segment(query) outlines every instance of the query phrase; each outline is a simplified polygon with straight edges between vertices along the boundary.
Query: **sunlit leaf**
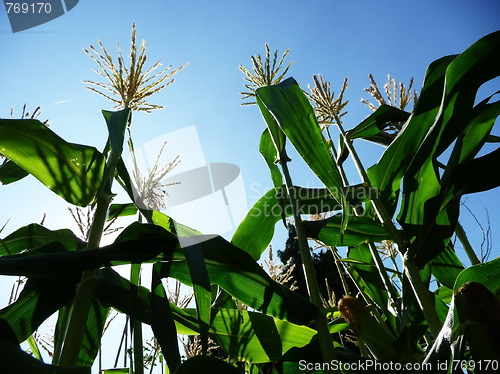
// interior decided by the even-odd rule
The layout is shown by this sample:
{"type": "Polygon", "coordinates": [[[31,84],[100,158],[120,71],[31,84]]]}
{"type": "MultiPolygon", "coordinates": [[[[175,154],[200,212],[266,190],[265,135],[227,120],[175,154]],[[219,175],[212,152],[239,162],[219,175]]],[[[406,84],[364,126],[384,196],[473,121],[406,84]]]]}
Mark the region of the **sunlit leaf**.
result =
{"type": "MultiPolygon", "coordinates": [[[[308,165],[329,190],[338,202],[342,201],[341,190],[343,186],[342,179],[318,124],[312,107],[307,98],[293,78],[289,78],[276,85],[263,87],[256,90],[258,102],[262,102],[260,106],[267,123],[270,115],[291,142],[308,165]]],[[[274,136],[271,129],[271,135],[274,140],[274,136]]]]}
{"type": "Polygon", "coordinates": [[[0,151],[10,159],[39,180],[54,192],[70,203],[80,206],[86,206],[92,202],[100,186],[104,168],[104,158],[96,148],[77,144],[69,143],[65,141],[37,120],[18,120],[0,119],[0,151]]]}

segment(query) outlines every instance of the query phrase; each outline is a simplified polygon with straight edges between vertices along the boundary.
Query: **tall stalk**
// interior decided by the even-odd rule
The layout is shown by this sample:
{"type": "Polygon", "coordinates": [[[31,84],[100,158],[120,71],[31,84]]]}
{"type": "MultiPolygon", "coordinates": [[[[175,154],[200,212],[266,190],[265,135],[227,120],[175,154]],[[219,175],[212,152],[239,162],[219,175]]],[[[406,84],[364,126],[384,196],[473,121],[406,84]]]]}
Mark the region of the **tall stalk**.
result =
{"type": "MultiPolygon", "coordinates": [[[[404,258],[403,261],[405,273],[407,275],[420,307],[428,323],[430,330],[436,339],[441,329],[441,324],[428,290],[421,279],[418,268],[410,259],[404,258]]],[[[408,246],[400,234],[386,210],[384,205],[375,195],[372,199],[372,203],[376,213],[392,240],[398,247],[400,253],[405,253],[408,246]]],[[[366,187],[371,187],[370,181],[357,153],[353,146],[351,139],[347,136],[345,131],[338,116],[334,114],[336,122],[345,144],[366,187]]],[[[374,260],[381,275],[383,281],[386,286],[391,283],[383,266],[382,261],[372,241],[369,245],[374,260]]],[[[392,286],[388,290],[392,290],[392,286]]]]}
{"type": "MultiPolygon", "coordinates": [[[[60,366],[76,366],[80,350],[82,344],[87,323],[88,316],[97,279],[94,275],[94,270],[83,272],[81,281],[78,287],[68,328],[68,330],[64,344],[60,361],[60,366]]],[[[98,199],[96,210],[93,220],[87,245],[87,249],[95,248],[99,247],[107,217],[107,211],[113,195],[109,192],[103,192],[98,199]]],[[[109,188],[104,191],[111,191],[112,178],[104,183],[110,184],[109,188]]]]}
{"type": "MultiPolygon", "coordinates": [[[[293,213],[299,245],[306,281],[311,302],[321,310],[322,306],[317,279],[306,235],[300,215],[297,211],[297,204],[293,185],[287,165],[287,157],[280,157],[280,162],[285,180],[286,187],[293,213]]],[[[315,320],[319,340],[324,362],[331,362],[337,360],[336,352],[333,345],[333,340],[329,331],[325,312],[320,314],[315,320]]],[[[336,370],[328,370],[327,373],[340,373],[336,370]]]]}
{"type": "Polygon", "coordinates": [[[476,265],[481,263],[472,247],[462,226],[458,221],[457,224],[455,232],[463,247],[471,263],[471,265],[476,265]]]}

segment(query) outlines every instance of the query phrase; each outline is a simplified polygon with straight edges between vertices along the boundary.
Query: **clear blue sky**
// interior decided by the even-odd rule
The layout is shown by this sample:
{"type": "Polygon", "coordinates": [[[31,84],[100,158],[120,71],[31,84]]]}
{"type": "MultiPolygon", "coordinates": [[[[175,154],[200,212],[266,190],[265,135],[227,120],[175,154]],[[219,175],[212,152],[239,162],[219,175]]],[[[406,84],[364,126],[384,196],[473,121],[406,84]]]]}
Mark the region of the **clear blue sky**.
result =
{"type": "MultiPolygon", "coordinates": [[[[118,1],[81,0],[74,9],[55,20],[32,29],[12,34],[5,10],[0,9],[0,117],[9,119],[11,106],[19,116],[25,102],[29,110],[41,105],[43,113],[40,119],[49,119],[53,130],[68,141],[102,147],[106,139],[106,127],[99,110],[111,108],[109,101],[85,89],[82,79],[100,79],[91,69],[98,67],[82,50],[90,44],[96,46],[98,37],[114,57],[118,41],[125,57],[129,53],[131,24],[137,23],[137,40],[146,39],[148,66],[159,60],[166,66],[178,67],[189,61],[189,66],[176,75],[176,82],[151,99],[150,103],[164,105],[165,109],[148,114],[134,114],[134,143],[140,145],[162,134],[195,125],[207,162],[232,162],[240,167],[247,191],[249,206],[258,197],[254,190],[265,192],[271,184],[268,170],[258,151],[259,140],[265,125],[257,107],[242,107],[239,92],[243,90],[243,75],[237,67],[241,64],[251,68],[250,55],[265,54],[264,44],[268,43],[273,51],[291,49],[286,61],[294,60],[289,72],[304,88],[312,82],[312,75],[320,73],[331,82],[332,90],[338,92],[345,76],[349,77],[349,87],[344,97],[349,101],[345,123],[346,128],[352,128],[371,113],[359,100],[368,96],[362,89],[369,86],[368,74],[372,73],[382,88],[388,74],[406,84],[414,76],[416,89],[420,89],[428,64],[445,55],[459,53],[483,36],[500,28],[500,2],[491,0],[457,1],[429,0],[409,2],[395,1],[272,1],[118,1]]],[[[1,237],[21,226],[41,220],[43,213],[47,213],[46,225],[50,228],[73,227],[66,204],[31,177],[13,185],[0,187],[0,226],[11,219],[1,237]]],[[[497,213],[498,191],[469,198],[470,207],[484,225],[487,221],[481,202],[488,207],[493,229],[500,224],[500,217],[497,213]]],[[[294,157],[290,167],[295,184],[319,186],[315,178],[305,171],[298,157],[294,157]]],[[[368,167],[376,162],[381,152],[380,148],[357,141],[356,145],[368,167]]],[[[478,248],[481,239],[475,223],[465,216],[466,228],[478,248]]],[[[500,254],[498,231],[493,230],[493,258],[500,254]]],[[[357,182],[354,171],[349,174],[353,183],[357,182]]],[[[279,249],[281,240],[273,245],[279,249]]]]}

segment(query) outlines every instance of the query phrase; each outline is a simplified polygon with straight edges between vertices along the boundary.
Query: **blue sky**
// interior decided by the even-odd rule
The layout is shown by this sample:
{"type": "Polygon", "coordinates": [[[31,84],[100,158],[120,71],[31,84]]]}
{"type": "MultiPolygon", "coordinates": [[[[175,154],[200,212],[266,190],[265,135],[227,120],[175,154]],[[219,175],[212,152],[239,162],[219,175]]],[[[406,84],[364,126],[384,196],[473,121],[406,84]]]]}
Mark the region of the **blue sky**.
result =
{"type": "MultiPolygon", "coordinates": [[[[129,51],[131,24],[136,23],[138,40],[146,39],[148,66],[161,59],[163,66],[179,67],[187,61],[190,65],[176,75],[176,82],[150,99],[150,103],[162,105],[166,108],[149,114],[135,113],[133,129],[134,143],[139,146],[161,135],[195,125],[207,162],[232,162],[240,167],[246,189],[249,206],[272,185],[267,168],[258,151],[259,140],[265,124],[257,107],[242,107],[239,92],[243,90],[243,75],[237,66],[251,67],[250,55],[265,54],[265,42],[281,53],[290,48],[286,62],[293,60],[288,76],[293,76],[304,88],[312,82],[312,75],[318,73],[331,82],[333,92],[339,92],[344,78],[349,77],[349,87],[346,92],[348,114],[344,117],[346,129],[353,127],[371,113],[359,100],[370,96],[362,90],[369,85],[368,73],[372,73],[381,88],[389,75],[406,84],[414,76],[416,89],[420,89],[428,64],[444,55],[460,53],[481,37],[500,28],[500,2],[486,0],[466,1],[425,0],[416,2],[388,1],[236,1],[109,1],[81,0],[73,10],[51,22],[13,35],[4,9],[0,10],[0,117],[9,119],[11,106],[19,116],[25,102],[30,111],[40,105],[43,112],[40,118],[51,120],[51,129],[68,141],[102,147],[106,139],[106,129],[100,110],[111,108],[110,102],[85,89],[82,80],[100,78],[90,70],[98,67],[82,50],[90,44],[97,46],[98,37],[115,58],[117,41],[126,57],[129,51]]],[[[1,237],[26,224],[40,221],[45,212],[48,228],[75,227],[67,210],[67,205],[31,177],[13,185],[0,187],[0,226],[11,219],[1,237]]],[[[500,217],[496,212],[499,192],[490,192],[468,198],[468,203],[481,222],[486,225],[484,205],[488,206],[492,227],[500,225],[500,217]]],[[[317,180],[308,172],[296,155],[290,166],[294,183],[319,187],[317,180]]],[[[368,167],[376,162],[381,154],[381,148],[359,141],[354,143],[368,167]]],[[[464,226],[478,248],[481,242],[478,225],[465,213],[464,226]]],[[[500,235],[493,229],[493,258],[499,255],[500,235]]],[[[349,163],[349,176],[353,184],[360,181],[349,163]]],[[[273,246],[277,250],[283,242],[282,237],[273,246]]]]}

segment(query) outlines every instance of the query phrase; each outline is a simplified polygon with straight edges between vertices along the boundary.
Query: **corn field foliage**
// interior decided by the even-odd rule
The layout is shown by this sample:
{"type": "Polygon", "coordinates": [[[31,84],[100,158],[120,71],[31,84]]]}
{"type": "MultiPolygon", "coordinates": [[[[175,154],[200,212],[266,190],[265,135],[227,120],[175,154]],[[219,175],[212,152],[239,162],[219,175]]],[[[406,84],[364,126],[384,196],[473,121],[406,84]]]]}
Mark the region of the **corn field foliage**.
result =
{"type": "MultiPolygon", "coordinates": [[[[481,84],[500,76],[500,31],[483,37],[460,55],[447,56],[430,63],[415,107],[411,113],[384,104],[357,126],[344,130],[348,115],[332,123],[340,133],[337,147],[326,138],[308,98],[293,78],[255,89],[255,99],[265,121],[254,130],[262,133],[259,149],[266,160],[274,186],[251,209],[229,242],[221,237],[195,241],[193,245],[181,248],[178,237],[201,234],[136,200],[133,179],[121,156],[132,110],[102,111],[109,134],[105,149],[68,142],[36,119],[0,119],[0,151],[6,158],[0,168],[1,184],[15,183],[30,174],[68,203],[81,207],[96,207],[88,242],[82,240],[69,230],[51,230],[35,222],[0,238],[0,275],[27,277],[17,300],[0,310],[0,371],[8,373],[88,373],[98,354],[105,323],[111,308],[128,316],[135,326],[150,325],[164,360],[163,364],[169,373],[309,373],[350,373],[399,372],[397,364],[419,364],[407,373],[437,372],[437,365],[447,362],[445,372],[462,373],[464,365],[451,365],[455,362],[467,363],[469,372],[488,372],[497,369],[500,356],[500,259],[480,264],[468,242],[459,220],[462,197],[500,186],[500,148],[485,154],[483,146],[500,141],[491,132],[500,110],[500,102],[492,100],[498,92],[475,104],[476,94],[481,84]],[[309,299],[274,281],[257,262],[286,219],[293,218],[304,266],[309,299]],[[308,243],[313,239],[327,247],[334,255],[345,286],[345,296],[331,305],[322,304],[308,243]],[[27,341],[36,348],[33,336],[41,324],[54,313],[58,313],[51,364],[20,350],[20,344],[27,341]],[[285,148],[293,146],[325,187],[316,190],[293,185],[285,148]],[[178,307],[168,299],[162,280],[173,278],[192,288],[196,307],[178,307]],[[111,245],[98,246],[107,220],[138,213],[142,218],[124,228],[111,245]],[[362,165],[355,151],[365,141],[375,142],[386,150],[374,165],[362,165]],[[177,334],[198,335],[201,342],[201,354],[182,361],[177,334]],[[389,269],[379,250],[381,243],[390,243],[397,249],[392,255],[402,258],[402,269],[389,269]],[[343,162],[351,156],[364,183],[350,186],[344,172],[343,162]],[[118,183],[130,196],[129,204],[111,204],[114,183],[118,183]],[[466,268],[454,250],[455,233],[465,248],[473,266],[466,268]],[[137,273],[143,263],[152,263],[151,284],[140,285],[137,273]],[[210,337],[232,360],[221,360],[208,347],[210,337]],[[113,267],[132,263],[131,278],[121,277],[113,267]],[[388,136],[385,130],[395,123],[403,123],[397,136],[388,136]],[[308,214],[327,213],[322,220],[307,220],[308,214]],[[345,365],[313,366],[304,363],[328,363],[341,362],[345,365]],[[361,371],[348,364],[372,362],[361,371]],[[339,255],[336,247],[348,247],[346,258],[339,255]]],[[[142,372],[137,365],[131,371],[142,372]]]]}

